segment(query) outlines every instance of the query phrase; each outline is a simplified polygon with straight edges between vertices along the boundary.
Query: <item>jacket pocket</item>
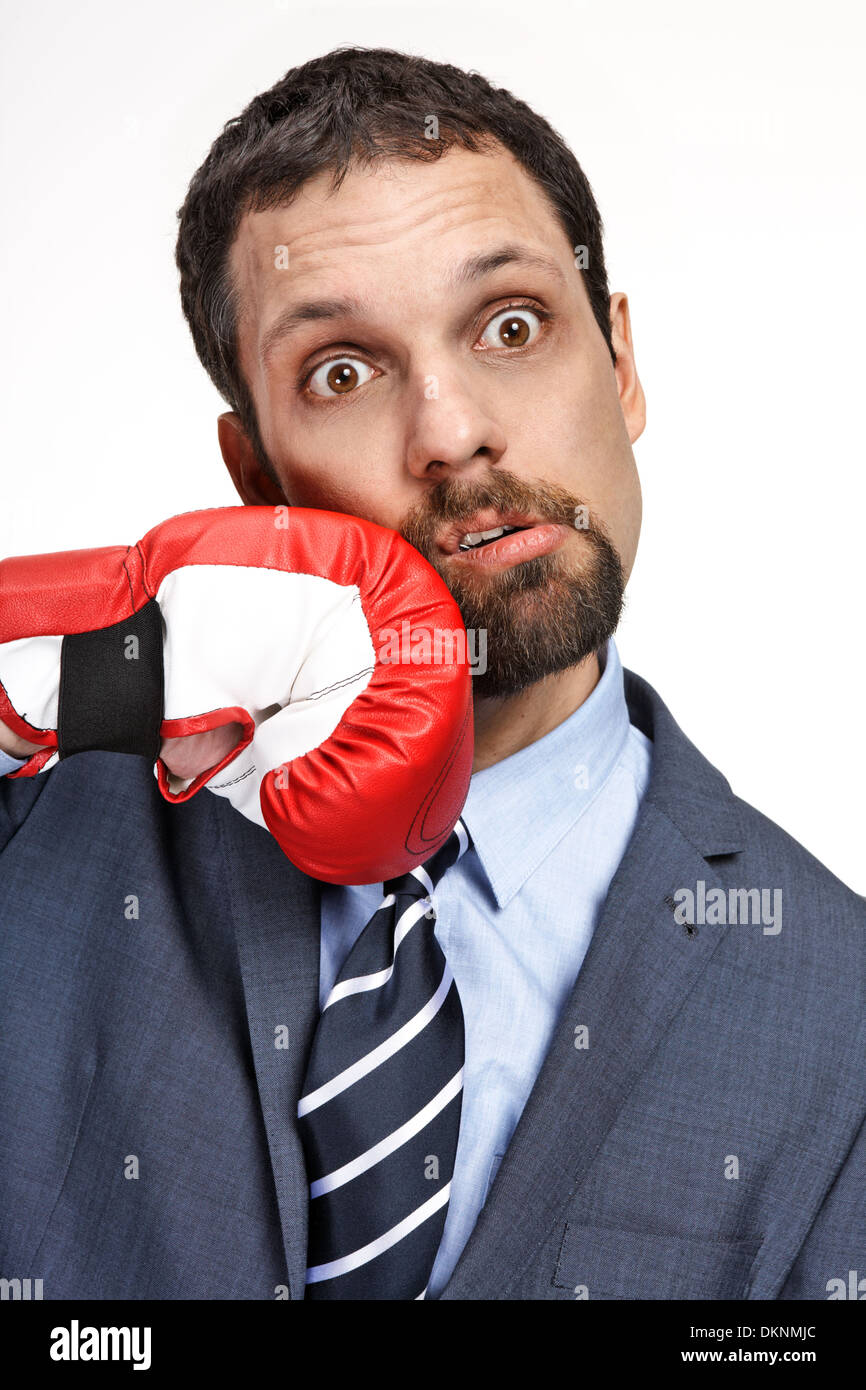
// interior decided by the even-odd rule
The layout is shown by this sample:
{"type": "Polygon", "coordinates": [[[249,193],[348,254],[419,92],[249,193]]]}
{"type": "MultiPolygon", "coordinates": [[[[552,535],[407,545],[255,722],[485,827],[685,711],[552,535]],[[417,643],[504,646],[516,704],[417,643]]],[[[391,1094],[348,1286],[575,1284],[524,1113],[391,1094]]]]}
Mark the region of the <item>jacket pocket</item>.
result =
{"type": "Polygon", "coordinates": [[[719,1299],[738,1300],[748,1297],[751,1270],[762,1242],[761,1235],[734,1240],[712,1237],[697,1237],[567,1222],[552,1283],[557,1287],[574,1289],[576,1297],[629,1300],[719,1299]]]}

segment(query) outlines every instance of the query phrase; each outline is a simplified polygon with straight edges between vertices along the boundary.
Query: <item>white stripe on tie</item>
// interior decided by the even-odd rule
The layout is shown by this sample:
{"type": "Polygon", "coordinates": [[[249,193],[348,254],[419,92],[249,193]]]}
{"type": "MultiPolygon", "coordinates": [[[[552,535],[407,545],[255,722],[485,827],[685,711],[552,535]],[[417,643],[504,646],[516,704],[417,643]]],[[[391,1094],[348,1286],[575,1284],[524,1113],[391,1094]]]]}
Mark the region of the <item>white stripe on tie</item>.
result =
{"type": "Polygon", "coordinates": [[[461,1090],[463,1083],[463,1067],[432,1100],[409,1120],[378,1143],[345,1165],[311,1184],[310,1191],[311,1199],[338,1188],[370,1168],[400,1147],[422,1130],[461,1090]]]}
{"type": "Polygon", "coordinates": [[[365,1264],[396,1244],[433,1215],[449,1201],[451,1182],[396,1225],[375,1240],[344,1257],[328,1263],[308,1268],[306,1272],[306,1283],[316,1283],[347,1273],[365,1264]]]}
{"type": "MultiPolygon", "coordinates": [[[[349,996],[377,988],[388,981],[393,972],[397,949],[411,928],[429,909],[428,899],[422,899],[409,906],[401,916],[394,932],[394,955],[390,966],[380,971],[368,975],[350,978],[335,985],[327,999],[322,1012],[340,999],[349,996]]],[[[383,901],[380,908],[390,906],[394,900],[392,894],[383,901]]]]}
{"type": "Polygon", "coordinates": [[[451,969],[446,962],[441,982],[434,995],[421,1010],[384,1042],[333,1078],[299,1101],[298,1110],[299,1118],[322,1105],[382,1064],[419,1034],[438,1012],[447,995],[453,980],[451,969]]]}
{"type": "Polygon", "coordinates": [[[458,835],[459,849],[457,859],[460,859],[468,847],[468,833],[462,822],[459,820],[455,823],[454,832],[458,835]]]}
{"type": "Polygon", "coordinates": [[[424,888],[427,894],[433,894],[434,888],[431,878],[425,869],[421,864],[412,869],[410,873],[417,878],[424,888]]]}

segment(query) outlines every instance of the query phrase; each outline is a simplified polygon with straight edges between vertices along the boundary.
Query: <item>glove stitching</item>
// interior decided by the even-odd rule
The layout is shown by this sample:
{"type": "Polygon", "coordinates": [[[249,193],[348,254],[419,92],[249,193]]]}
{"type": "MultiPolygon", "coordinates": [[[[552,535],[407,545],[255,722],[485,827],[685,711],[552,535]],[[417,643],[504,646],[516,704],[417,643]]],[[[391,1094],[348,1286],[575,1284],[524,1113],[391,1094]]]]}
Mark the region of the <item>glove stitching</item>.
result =
{"type": "Polygon", "coordinates": [[[211,790],[216,790],[234,786],[256,772],[256,766],[254,765],[247,770],[233,779],[219,783],[215,783],[211,782],[206,784],[211,790]]]}
{"type": "MultiPolygon", "coordinates": [[[[366,674],[370,674],[375,670],[375,666],[371,667],[363,668],[359,671],[317,691],[311,692],[301,697],[302,700],[311,699],[316,699],[335,690],[350,684],[357,680],[362,676],[366,674]]],[[[301,701],[295,701],[296,704],[301,701]]]]}

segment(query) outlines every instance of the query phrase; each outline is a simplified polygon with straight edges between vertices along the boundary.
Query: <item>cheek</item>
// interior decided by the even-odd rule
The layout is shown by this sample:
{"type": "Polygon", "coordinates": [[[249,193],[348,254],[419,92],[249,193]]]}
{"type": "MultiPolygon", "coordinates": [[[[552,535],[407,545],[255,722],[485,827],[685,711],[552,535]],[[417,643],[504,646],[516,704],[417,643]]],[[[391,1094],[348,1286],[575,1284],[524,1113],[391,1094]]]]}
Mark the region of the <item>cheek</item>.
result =
{"type": "Polygon", "coordinates": [[[366,459],[361,451],[354,447],[346,458],[346,451],[335,444],[330,448],[305,449],[304,457],[293,456],[286,451],[275,460],[278,476],[290,505],[316,508],[356,516],[396,529],[408,504],[395,484],[396,470],[386,466],[384,452],[379,453],[375,462],[366,459]]]}
{"type": "Polygon", "coordinates": [[[357,514],[359,498],[357,485],[353,481],[349,470],[345,474],[330,460],[319,462],[307,462],[294,459],[281,465],[278,471],[291,505],[310,507],[357,514]]]}
{"type": "Polygon", "coordinates": [[[617,434],[606,448],[595,453],[586,468],[582,468],[579,457],[576,462],[573,489],[585,496],[588,504],[604,527],[622,562],[626,575],[630,573],[634,561],[641,522],[642,507],[640,486],[636,466],[627,435],[623,432],[622,438],[617,434]]]}
{"type": "Polygon", "coordinates": [[[609,520],[605,520],[611,539],[619,554],[626,578],[630,575],[637,550],[642,518],[642,498],[640,484],[633,456],[629,453],[629,459],[624,461],[620,471],[618,485],[608,503],[609,520]]]}
{"type": "Polygon", "coordinates": [[[633,454],[619,400],[615,376],[608,356],[594,355],[591,364],[576,357],[565,371],[556,373],[524,414],[522,455],[538,478],[558,483],[586,502],[604,525],[621,558],[627,574],[633,563],[641,521],[641,492],[633,454]]]}
{"type": "Polygon", "coordinates": [[[306,407],[294,399],[294,391],[281,392],[279,381],[272,381],[268,392],[266,410],[260,413],[263,442],[289,504],[351,514],[391,525],[375,512],[388,512],[389,476],[393,481],[393,470],[388,467],[389,451],[378,439],[371,439],[369,427],[353,422],[351,414],[306,407]]]}

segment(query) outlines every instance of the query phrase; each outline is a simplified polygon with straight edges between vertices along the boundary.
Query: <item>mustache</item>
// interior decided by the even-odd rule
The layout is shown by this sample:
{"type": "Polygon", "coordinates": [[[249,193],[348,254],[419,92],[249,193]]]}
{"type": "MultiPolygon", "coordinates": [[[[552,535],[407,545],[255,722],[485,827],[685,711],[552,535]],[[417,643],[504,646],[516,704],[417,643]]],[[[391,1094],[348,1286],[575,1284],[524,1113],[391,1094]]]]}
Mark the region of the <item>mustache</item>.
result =
{"type": "MultiPolygon", "coordinates": [[[[575,518],[581,510],[589,517],[589,509],[583,500],[564,487],[539,480],[530,484],[508,472],[491,473],[486,478],[469,481],[458,479],[444,481],[436,485],[410,510],[400,529],[402,536],[422,552],[431,546],[441,526],[467,520],[480,510],[488,508],[505,512],[511,510],[538,517],[541,521],[575,525],[575,518]]],[[[591,519],[583,529],[591,532],[596,528],[591,519]]]]}

